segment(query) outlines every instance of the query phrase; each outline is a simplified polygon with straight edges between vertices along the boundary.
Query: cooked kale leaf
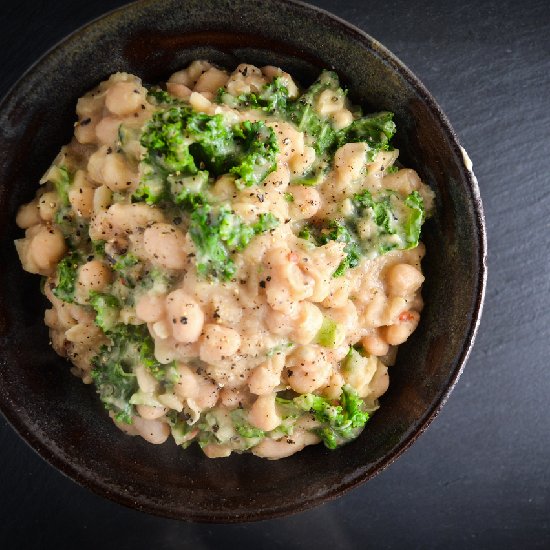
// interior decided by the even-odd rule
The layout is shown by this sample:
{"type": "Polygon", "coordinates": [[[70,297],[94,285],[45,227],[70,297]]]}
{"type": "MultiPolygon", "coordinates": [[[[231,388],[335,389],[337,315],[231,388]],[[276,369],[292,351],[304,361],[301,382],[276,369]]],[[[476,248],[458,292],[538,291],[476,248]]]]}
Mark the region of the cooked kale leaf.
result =
{"type": "Polygon", "coordinates": [[[275,77],[271,83],[266,84],[259,93],[242,94],[236,97],[227,92],[224,87],[218,90],[216,101],[237,109],[258,109],[270,114],[286,112],[288,97],[288,90],[283,81],[280,77],[275,77]]]}
{"type": "Polygon", "coordinates": [[[104,332],[108,332],[118,323],[120,304],[115,296],[92,291],[89,297],[89,303],[96,312],[95,322],[104,332]]]}
{"type": "Polygon", "coordinates": [[[146,325],[133,325],[115,324],[106,332],[111,341],[110,345],[105,345],[100,348],[99,354],[92,359],[93,368],[91,375],[101,399],[108,410],[114,411],[116,420],[131,424],[134,407],[130,401],[133,394],[139,390],[134,370],[137,365],[142,365],[167,388],[177,381],[177,373],[174,362],[164,365],[157,361],[154,355],[154,344],[146,325]]]}
{"type": "Polygon", "coordinates": [[[236,268],[230,253],[243,250],[254,236],[265,232],[277,226],[279,221],[271,214],[260,214],[258,220],[251,225],[247,224],[227,206],[222,206],[216,209],[207,204],[198,208],[191,213],[189,232],[197,250],[197,271],[204,276],[229,280],[234,276],[236,268]]]}
{"type": "Polygon", "coordinates": [[[135,342],[134,326],[121,325],[110,333],[111,344],[102,346],[98,355],[93,358],[91,376],[96,386],[97,391],[106,409],[113,411],[117,421],[131,424],[134,408],[130,403],[130,397],[139,389],[133,369],[137,356],[135,342]]]}
{"type": "Polygon", "coordinates": [[[393,249],[408,249],[417,247],[421,232],[421,227],[425,219],[425,211],[423,199],[418,192],[414,191],[404,198],[394,192],[388,191],[374,199],[368,189],[354,195],[352,201],[360,218],[373,220],[378,229],[377,237],[371,241],[370,245],[364,243],[364,248],[377,246],[380,255],[393,249]]]}
{"type": "Polygon", "coordinates": [[[239,124],[229,125],[222,114],[210,115],[193,111],[191,107],[181,102],[172,102],[157,111],[146,125],[141,138],[141,145],[147,150],[142,163],[143,178],[133,196],[134,200],[153,204],[172,198],[176,203],[184,201],[188,198],[185,183],[189,183],[189,177],[202,173],[201,181],[227,173],[237,175],[236,186],[243,187],[259,184],[276,166],[277,142],[273,130],[260,121],[256,122],[245,121],[239,124]],[[175,182],[180,182],[179,190],[172,187],[175,182]]]}
{"type": "Polygon", "coordinates": [[[235,183],[239,188],[248,187],[261,183],[269,173],[273,172],[276,168],[276,156],[279,151],[274,131],[260,121],[256,122],[244,121],[239,125],[235,125],[233,129],[234,135],[241,152],[236,163],[229,171],[238,177],[235,183]]]}
{"type": "Polygon", "coordinates": [[[369,147],[367,154],[367,162],[373,162],[378,152],[391,149],[390,141],[396,131],[396,127],[393,121],[393,113],[389,112],[380,112],[380,113],[369,115],[353,121],[350,125],[342,129],[335,134],[336,143],[338,147],[351,142],[365,142],[369,147]]]}
{"type": "Polygon", "coordinates": [[[75,292],[79,266],[82,264],[82,258],[79,252],[72,252],[64,257],[57,265],[56,285],[52,292],[56,297],[65,302],[73,303],[75,299],[75,292]]]}
{"type": "Polygon", "coordinates": [[[342,390],[339,404],[335,405],[325,398],[312,394],[304,394],[293,399],[294,403],[302,410],[311,412],[317,421],[323,425],[315,431],[329,449],[333,449],[357,437],[369,418],[369,414],[364,411],[364,403],[351,386],[345,385],[342,390]]]}
{"type": "Polygon", "coordinates": [[[335,220],[327,220],[306,225],[301,230],[298,236],[313,243],[316,246],[321,246],[326,244],[331,241],[335,241],[345,243],[344,251],[347,255],[334,272],[332,277],[338,277],[344,274],[347,269],[353,268],[359,265],[362,253],[359,245],[357,236],[351,226],[341,219],[335,220]]]}
{"type": "MultiPolygon", "coordinates": [[[[381,112],[356,119],[346,127],[335,131],[331,118],[318,112],[318,105],[321,94],[327,90],[331,92],[331,97],[337,102],[348,93],[341,87],[337,74],[332,71],[323,71],[315,82],[296,99],[289,99],[287,89],[280,78],[275,78],[272,82],[265,85],[261,92],[246,94],[234,97],[222,88],[218,92],[218,102],[226,104],[234,108],[242,108],[257,109],[290,121],[301,131],[305,132],[312,140],[312,144],[319,158],[327,154],[333,154],[336,149],[349,142],[364,142],[370,145],[367,158],[370,163],[379,151],[391,149],[390,141],[395,133],[395,125],[392,112],[381,112]]],[[[299,182],[299,183],[312,185],[315,180],[310,177],[310,183],[299,182]]]]}

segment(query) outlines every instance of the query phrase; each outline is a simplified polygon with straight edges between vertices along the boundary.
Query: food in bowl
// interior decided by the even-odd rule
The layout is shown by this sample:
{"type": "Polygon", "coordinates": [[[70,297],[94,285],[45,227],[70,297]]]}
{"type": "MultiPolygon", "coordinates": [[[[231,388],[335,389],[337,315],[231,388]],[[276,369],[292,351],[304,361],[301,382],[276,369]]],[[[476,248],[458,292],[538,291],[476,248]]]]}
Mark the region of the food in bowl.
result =
{"type": "Polygon", "coordinates": [[[43,292],[53,305],[44,315],[55,351],[73,363],[72,372],[94,387],[118,428],[158,445],[171,437],[184,448],[196,441],[209,458],[247,451],[270,460],[285,457],[321,441],[331,450],[358,437],[389,384],[388,369],[395,360],[397,349],[416,329],[422,308],[421,226],[432,208],[433,194],[413,170],[396,166],[398,151],[390,145],[396,128],[389,111],[367,115],[351,104],[335,73],[327,70],[304,92],[282,69],[241,64],[231,74],[202,60],[172,75],[164,88],[146,88],[138,77],[118,72],[78,100],[74,139],[63,148],[43,177],[36,198],[20,208],[16,221],[26,232],[15,244],[24,269],[43,276],[43,292]]]}

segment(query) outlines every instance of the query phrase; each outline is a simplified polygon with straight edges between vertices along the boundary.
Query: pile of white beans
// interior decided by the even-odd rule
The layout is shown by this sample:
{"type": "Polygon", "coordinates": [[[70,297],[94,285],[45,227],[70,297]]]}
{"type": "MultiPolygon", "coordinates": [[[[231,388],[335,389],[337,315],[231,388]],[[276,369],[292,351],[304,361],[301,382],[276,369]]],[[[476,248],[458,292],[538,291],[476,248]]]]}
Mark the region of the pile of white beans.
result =
{"type": "MultiPolygon", "coordinates": [[[[343,243],[333,242],[312,249],[295,236],[297,225],[306,220],[335,217],[340,204],[359,190],[391,189],[404,195],[418,190],[429,210],[433,194],[411,168],[389,173],[399,151],[382,152],[368,164],[365,143],[348,143],[336,151],[333,168],[317,187],[290,185],[291,178],[305,173],[316,157],[304,134],[287,121],[275,120],[256,111],[238,111],[211,101],[221,85],[234,95],[258,91],[276,76],[283,78],[292,98],[299,92],[290,75],[274,67],[259,68],[242,64],[231,74],[204,61],[195,61],[187,68],[172,75],[166,85],[169,93],[188,102],[196,110],[210,114],[221,113],[233,121],[264,119],[274,129],[280,150],[276,168],[258,188],[236,189],[233,176],[224,175],[214,182],[211,196],[230,203],[233,210],[249,223],[261,213],[273,213],[281,222],[275,230],[255,237],[245,250],[235,255],[237,274],[233,281],[212,283],[199,277],[195,268],[195,248],[184,224],[178,224],[160,207],[131,202],[130,197],[140,180],[140,160],[144,152],[139,140],[139,131],[155,111],[139,78],[118,72],[78,100],[74,139],[62,149],[50,171],[63,164],[75,176],[68,195],[72,209],[89,223],[89,237],[107,242],[106,250],[126,249],[147,266],[168,269],[177,277],[171,288],[153,288],[135,296],[135,306],[122,312],[124,323],[146,324],[155,343],[155,354],[160,363],[176,362],[179,380],[170,393],[162,393],[156,379],[142,367],[135,370],[140,391],[154,395],[164,407],[138,405],[132,425],[117,424],[128,433],[140,435],[152,443],[163,443],[171,432],[165,416],[171,410],[189,410],[193,418],[216,407],[222,415],[237,407],[245,407],[250,425],[265,431],[274,430],[282,421],[275,402],[276,393],[289,388],[298,393],[314,392],[337,400],[345,383],[350,384],[373,410],[389,385],[388,368],[395,361],[396,347],[407,340],[417,326],[423,305],[420,289],[424,279],[420,264],[425,249],[422,244],[412,250],[394,251],[350,269],[340,278],[331,276],[345,256],[343,243]],[[364,372],[348,375],[339,368],[351,345],[360,343],[370,358],[364,372]],[[314,343],[317,334],[327,316],[343,327],[337,343],[330,349],[314,343]],[[120,124],[135,133],[122,152],[116,148],[120,124]],[[198,358],[205,368],[192,367],[198,358]]],[[[26,233],[16,244],[24,270],[47,277],[45,292],[53,307],[44,313],[54,349],[73,363],[73,372],[90,384],[90,360],[109,339],[94,323],[95,314],[88,304],[89,291],[107,291],[115,276],[109,264],[96,258],[85,263],[78,271],[75,303],[64,303],[51,293],[56,284],[56,266],[69,249],[54,219],[60,199],[50,183],[48,170],[35,199],[20,208],[16,222],[26,233]]],[[[291,438],[266,439],[250,450],[260,457],[282,458],[320,440],[311,430],[311,417],[301,418],[291,438]]],[[[342,128],[354,120],[344,97],[336,99],[323,92],[314,108],[331,119],[335,128],[342,128]]],[[[232,446],[209,444],[203,450],[210,457],[228,456],[232,446]]]]}

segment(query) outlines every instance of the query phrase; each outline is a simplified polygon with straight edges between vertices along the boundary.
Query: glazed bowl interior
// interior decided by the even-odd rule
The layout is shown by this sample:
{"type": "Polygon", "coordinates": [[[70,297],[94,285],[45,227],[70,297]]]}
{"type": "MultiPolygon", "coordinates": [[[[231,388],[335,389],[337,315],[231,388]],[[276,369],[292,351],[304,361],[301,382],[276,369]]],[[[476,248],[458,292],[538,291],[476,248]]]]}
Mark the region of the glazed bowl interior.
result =
{"type": "Polygon", "coordinates": [[[456,137],[432,98],[411,73],[373,39],[322,11],[300,4],[276,0],[236,1],[164,0],[134,4],[108,15],[70,36],[32,67],[6,97],[0,108],[0,227],[2,268],[0,272],[0,406],[5,416],[29,444],[54,466],[95,492],[132,507],[166,516],[203,521],[241,521],[272,517],[304,509],[334,497],[379,472],[416,439],[438,411],[458,377],[472,343],[480,312],[484,286],[484,239],[482,211],[473,174],[466,167],[456,137]],[[52,352],[43,319],[46,300],[40,295],[38,278],[22,272],[12,241],[21,235],[14,222],[17,206],[33,198],[39,179],[60,148],[72,136],[76,98],[119,69],[139,75],[146,83],[157,83],[196,58],[204,58],[231,69],[241,62],[279,65],[306,85],[324,68],[335,68],[350,91],[352,100],[371,110],[393,110],[398,129],[396,142],[402,163],[415,169],[436,193],[436,213],[422,232],[428,253],[422,265],[427,279],[422,293],[426,304],[418,330],[400,349],[396,366],[390,368],[391,387],[381,400],[381,407],[358,440],[334,452],[317,445],[284,460],[272,462],[245,455],[208,461],[195,446],[183,452],[172,443],[154,447],[139,438],[126,437],[112,424],[93,390],[69,374],[69,364],[52,352]]]}

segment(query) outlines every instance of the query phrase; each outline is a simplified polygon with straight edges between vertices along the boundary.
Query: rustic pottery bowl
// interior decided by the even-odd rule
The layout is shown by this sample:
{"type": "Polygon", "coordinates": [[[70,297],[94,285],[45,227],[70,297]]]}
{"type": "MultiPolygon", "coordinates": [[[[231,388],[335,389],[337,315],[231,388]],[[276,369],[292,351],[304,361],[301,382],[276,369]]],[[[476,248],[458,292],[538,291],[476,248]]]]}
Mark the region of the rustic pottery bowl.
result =
{"type": "Polygon", "coordinates": [[[0,256],[0,407],[6,418],[32,448],[57,469],[97,493],[133,508],[168,517],[211,522],[236,522],[269,518],[303,510],[340,495],[383,470],[417,439],[440,410],[457,380],[471,348],[481,312],[485,282],[485,239],[483,215],[477,184],[449,122],[427,90],[403,64],[371,37],[322,10],[287,0],[160,0],[135,3],[113,12],[72,34],[37,62],[8,93],[0,106],[0,256]],[[183,452],[172,443],[154,447],[139,438],[126,437],[112,424],[92,388],[69,374],[69,365],[51,350],[43,320],[45,299],[40,295],[38,278],[22,272],[12,241],[22,234],[13,223],[18,206],[34,196],[38,180],[59,149],[72,135],[76,99],[114,71],[125,69],[154,84],[198,57],[232,68],[242,61],[280,66],[308,85],[323,68],[334,67],[351,91],[351,98],[373,110],[393,110],[398,128],[397,141],[403,163],[416,169],[435,191],[437,208],[434,218],[425,225],[423,238],[428,250],[423,266],[427,278],[423,292],[426,305],[419,328],[399,352],[397,364],[391,368],[391,386],[360,439],[335,452],[316,445],[288,459],[272,462],[246,455],[208,461],[196,447],[183,452]]]}

